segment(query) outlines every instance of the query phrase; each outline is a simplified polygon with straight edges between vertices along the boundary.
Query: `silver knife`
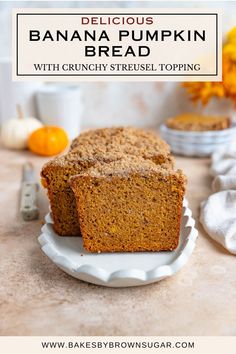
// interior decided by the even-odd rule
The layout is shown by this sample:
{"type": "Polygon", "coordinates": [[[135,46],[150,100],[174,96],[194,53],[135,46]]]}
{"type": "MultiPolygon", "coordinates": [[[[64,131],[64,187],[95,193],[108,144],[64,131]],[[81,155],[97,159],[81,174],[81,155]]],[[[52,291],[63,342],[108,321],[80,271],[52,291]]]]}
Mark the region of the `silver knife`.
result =
{"type": "Polygon", "coordinates": [[[37,203],[37,195],[39,187],[38,183],[37,183],[34,178],[34,174],[33,165],[28,162],[24,164],[23,169],[22,184],[21,189],[20,210],[22,217],[25,221],[29,221],[33,220],[38,219],[39,215],[39,211],[37,203]]]}

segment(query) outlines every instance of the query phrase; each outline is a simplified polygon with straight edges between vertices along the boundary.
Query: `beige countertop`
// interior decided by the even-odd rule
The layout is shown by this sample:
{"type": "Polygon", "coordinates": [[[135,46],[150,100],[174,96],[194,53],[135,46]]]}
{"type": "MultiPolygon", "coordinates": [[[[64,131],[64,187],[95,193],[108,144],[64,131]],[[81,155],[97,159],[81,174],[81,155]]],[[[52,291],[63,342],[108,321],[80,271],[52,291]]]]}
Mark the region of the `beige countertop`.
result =
{"type": "MultiPolygon", "coordinates": [[[[40,191],[40,200],[41,220],[30,222],[22,222],[18,212],[21,171],[22,164],[27,160],[33,161],[37,174],[46,159],[34,156],[27,152],[16,152],[0,149],[1,170],[0,187],[1,212],[0,217],[0,335],[236,335],[236,258],[210,239],[199,225],[199,237],[193,254],[185,267],[173,277],[154,284],[142,287],[117,289],[100,287],[74,279],[56,267],[42,252],[37,241],[40,231],[42,220],[48,209],[48,202],[44,191],[40,191]]],[[[209,160],[177,157],[177,166],[183,169],[189,178],[187,196],[195,218],[198,219],[200,203],[210,192],[209,160]]]]}

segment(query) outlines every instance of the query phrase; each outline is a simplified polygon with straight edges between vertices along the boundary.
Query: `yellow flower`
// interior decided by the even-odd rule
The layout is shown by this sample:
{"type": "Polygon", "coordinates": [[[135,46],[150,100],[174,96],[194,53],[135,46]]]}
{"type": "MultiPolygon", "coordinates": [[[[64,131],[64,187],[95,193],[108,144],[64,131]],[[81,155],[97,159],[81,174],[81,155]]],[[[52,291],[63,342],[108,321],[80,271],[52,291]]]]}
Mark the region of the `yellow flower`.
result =
{"type": "Polygon", "coordinates": [[[236,45],[236,27],[233,28],[228,32],[227,37],[227,42],[231,43],[235,43],[236,45]]]}
{"type": "Polygon", "coordinates": [[[226,91],[228,94],[227,96],[231,97],[235,97],[236,95],[236,69],[234,68],[235,69],[231,72],[227,73],[227,75],[225,75],[224,82],[224,84],[226,91]]]}
{"type": "Polygon", "coordinates": [[[236,26],[227,34],[227,40],[223,48],[222,66],[223,82],[188,82],[183,84],[189,94],[193,102],[201,101],[205,106],[212,97],[224,98],[222,97],[228,97],[236,102],[236,26]]]}
{"type": "Polygon", "coordinates": [[[225,54],[229,56],[230,60],[235,61],[236,63],[236,41],[235,43],[231,43],[230,41],[230,43],[226,43],[224,47],[223,48],[223,54],[225,54]]]}
{"type": "Polygon", "coordinates": [[[192,102],[196,102],[200,100],[203,105],[207,104],[212,97],[215,96],[219,98],[225,97],[225,89],[222,83],[222,82],[193,82],[186,82],[188,83],[184,83],[184,87],[188,90],[187,91],[191,96],[192,102]]]}

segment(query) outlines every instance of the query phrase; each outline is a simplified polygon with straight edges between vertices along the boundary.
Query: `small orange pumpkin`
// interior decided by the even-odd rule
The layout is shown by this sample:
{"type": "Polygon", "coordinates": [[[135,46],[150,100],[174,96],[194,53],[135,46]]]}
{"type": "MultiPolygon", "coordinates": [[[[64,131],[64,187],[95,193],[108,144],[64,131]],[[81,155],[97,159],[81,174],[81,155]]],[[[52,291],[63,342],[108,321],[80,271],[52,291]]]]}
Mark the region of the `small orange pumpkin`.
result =
{"type": "Polygon", "coordinates": [[[46,156],[51,156],[56,155],[63,151],[67,146],[69,142],[68,137],[66,133],[62,128],[54,126],[44,126],[32,132],[28,139],[28,146],[31,151],[39,155],[46,156]]]}

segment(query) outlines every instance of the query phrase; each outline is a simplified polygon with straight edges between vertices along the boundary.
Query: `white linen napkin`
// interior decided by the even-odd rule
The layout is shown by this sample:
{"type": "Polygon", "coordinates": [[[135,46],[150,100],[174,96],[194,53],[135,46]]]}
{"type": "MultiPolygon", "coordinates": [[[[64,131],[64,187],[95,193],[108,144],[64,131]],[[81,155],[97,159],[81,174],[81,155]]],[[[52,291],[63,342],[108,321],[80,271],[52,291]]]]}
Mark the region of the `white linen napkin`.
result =
{"type": "Polygon", "coordinates": [[[211,174],[215,176],[212,185],[213,194],[208,199],[201,203],[200,217],[200,221],[206,231],[214,240],[218,242],[230,252],[236,255],[236,145],[232,144],[214,153],[212,159],[211,174]]]}

